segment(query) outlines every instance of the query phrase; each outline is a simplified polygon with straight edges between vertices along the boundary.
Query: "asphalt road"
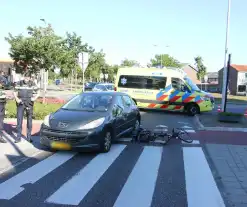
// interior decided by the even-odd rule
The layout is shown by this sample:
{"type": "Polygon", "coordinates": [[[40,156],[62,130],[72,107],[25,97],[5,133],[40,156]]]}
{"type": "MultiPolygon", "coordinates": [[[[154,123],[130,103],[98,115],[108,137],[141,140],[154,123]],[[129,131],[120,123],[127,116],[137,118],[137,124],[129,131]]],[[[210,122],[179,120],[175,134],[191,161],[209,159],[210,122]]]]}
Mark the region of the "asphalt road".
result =
{"type": "MultiPolygon", "coordinates": [[[[0,174],[0,207],[61,207],[68,206],[91,207],[110,207],[114,206],[119,207],[136,207],[183,206],[218,207],[223,201],[218,189],[215,184],[211,169],[205,157],[203,147],[199,145],[183,144],[175,140],[168,146],[131,143],[131,142],[123,140],[124,141],[114,144],[110,152],[106,154],[68,152],[52,152],[47,150],[31,158],[15,167],[15,170],[10,170],[4,173],[0,174]],[[205,189],[212,192],[210,193],[204,193],[205,189]]],[[[145,128],[153,129],[158,125],[166,125],[171,129],[174,127],[184,127],[191,134],[196,135],[196,130],[193,124],[193,118],[180,114],[160,112],[144,111],[142,114],[142,126],[145,128]]],[[[41,147],[36,136],[34,144],[35,147],[41,149],[41,147]]]]}

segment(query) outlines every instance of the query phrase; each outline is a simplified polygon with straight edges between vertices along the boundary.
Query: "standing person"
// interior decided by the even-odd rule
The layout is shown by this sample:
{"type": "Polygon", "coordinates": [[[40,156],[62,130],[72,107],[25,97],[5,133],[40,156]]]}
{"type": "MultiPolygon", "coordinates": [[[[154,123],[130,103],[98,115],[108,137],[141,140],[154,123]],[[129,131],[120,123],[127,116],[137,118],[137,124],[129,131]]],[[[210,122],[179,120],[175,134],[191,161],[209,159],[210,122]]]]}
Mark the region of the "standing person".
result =
{"type": "Polygon", "coordinates": [[[39,96],[39,89],[35,83],[30,79],[30,75],[31,74],[27,73],[25,74],[24,75],[24,79],[18,82],[17,83],[15,87],[14,96],[16,101],[17,109],[17,138],[15,142],[17,143],[21,141],[22,131],[22,124],[24,115],[24,111],[26,111],[27,117],[27,141],[32,142],[31,136],[32,128],[32,119],[34,102],[39,96]]]}
{"type": "Polygon", "coordinates": [[[4,123],[5,109],[6,101],[6,97],[5,93],[1,88],[0,91],[0,143],[6,143],[6,141],[3,137],[4,123]]]}

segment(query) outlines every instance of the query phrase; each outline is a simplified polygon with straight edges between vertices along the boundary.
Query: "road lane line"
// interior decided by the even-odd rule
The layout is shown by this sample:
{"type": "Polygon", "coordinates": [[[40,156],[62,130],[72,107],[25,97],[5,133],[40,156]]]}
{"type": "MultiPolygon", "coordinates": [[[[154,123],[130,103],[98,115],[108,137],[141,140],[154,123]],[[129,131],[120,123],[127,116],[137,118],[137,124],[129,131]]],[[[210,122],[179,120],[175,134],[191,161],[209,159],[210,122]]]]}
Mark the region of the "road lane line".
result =
{"type": "Polygon", "coordinates": [[[209,166],[205,157],[204,153],[201,148],[195,147],[190,147],[188,148],[184,147],[183,150],[184,164],[185,174],[186,186],[188,206],[191,207],[199,207],[197,206],[204,207],[225,207],[224,202],[218,189],[209,166]]]}
{"type": "Polygon", "coordinates": [[[163,148],[161,147],[146,146],[136,164],[123,188],[114,205],[114,207],[150,207],[151,205],[153,195],[156,183],[157,175],[158,177],[159,166],[161,161],[162,151],[163,148]]]}
{"type": "Polygon", "coordinates": [[[132,138],[121,138],[119,139],[118,140],[118,141],[129,142],[133,141],[132,140],[132,138]]]}
{"type": "Polygon", "coordinates": [[[68,153],[58,152],[47,158],[38,163],[13,177],[0,184],[0,199],[10,199],[17,195],[24,190],[25,190],[24,187],[20,187],[25,184],[30,183],[34,183],[43,177],[48,174],[61,165],[73,157],[76,153],[72,153],[70,152],[68,153]]]}
{"type": "Polygon", "coordinates": [[[26,157],[19,159],[10,166],[7,167],[1,170],[0,171],[0,175],[6,173],[6,172],[11,170],[15,168],[21,164],[32,158],[33,158],[39,155],[40,154],[45,153],[45,151],[39,151],[34,153],[28,157],[26,157]]]}
{"type": "Polygon", "coordinates": [[[189,133],[195,133],[195,130],[183,130],[189,133]]]}
{"type": "Polygon", "coordinates": [[[200,144],[200,141],[198,140],[193,140],[192,143],[188,143],[184,141],[182,141],[182,144],[200,144]]]}
{"type": "Polygon", "coordinates": [[[73,177],[68,181],[62,185],[59,189],[46,200],[47,203],[51,203],[69,205],[78,205],[81,201],[100,178],[111,165],[124,149],[125,149],[126,145],[113,145],[111,149],[108,153],[104,154],[100,154],[96,157],[73,177]]]}

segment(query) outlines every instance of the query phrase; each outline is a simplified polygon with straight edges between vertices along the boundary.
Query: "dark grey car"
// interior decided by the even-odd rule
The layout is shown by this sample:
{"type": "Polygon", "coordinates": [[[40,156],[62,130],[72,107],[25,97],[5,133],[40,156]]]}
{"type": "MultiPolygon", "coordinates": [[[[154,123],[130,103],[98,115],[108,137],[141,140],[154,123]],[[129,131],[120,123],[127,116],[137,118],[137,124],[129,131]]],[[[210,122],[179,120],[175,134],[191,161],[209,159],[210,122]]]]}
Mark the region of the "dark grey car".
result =
{"type": "Polygon", "coordinates": [[[103,152],[107,152],[110,150],[112,142],[123,135],[139,128],[141,119],[139,110],[132,98],[126,94],[118,92],[86,92],[78,95],[73,98],[56,112],[46,117],[41,127],[40,133],[41,137],[40,144],[56,149],[66,150],[81,149],[99,149],[103,152]]]}

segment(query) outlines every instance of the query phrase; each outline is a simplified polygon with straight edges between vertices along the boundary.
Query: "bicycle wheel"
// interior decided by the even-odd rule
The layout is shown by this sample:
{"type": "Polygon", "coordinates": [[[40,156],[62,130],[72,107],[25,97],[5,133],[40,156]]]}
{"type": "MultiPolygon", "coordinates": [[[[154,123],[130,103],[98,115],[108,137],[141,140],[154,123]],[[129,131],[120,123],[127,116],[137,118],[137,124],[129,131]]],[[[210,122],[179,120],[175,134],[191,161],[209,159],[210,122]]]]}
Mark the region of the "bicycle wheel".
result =
{"type": "Polygon", "coordinates": [[[169,144],[167,143],[171,140],[171,136],[167,134],[165,135],[156,135],[155,142],[156,143],[158,143],[164,145],[169,144]]]}
{"type": "Polygon", "coordinates": [[[188,132],[187,133],[184,129],[178,128],[175,129],[179,131],[178,134],[178,138],[184,142],[187,143],[192,143],[193,142],[193,138],[192,140],[191,138],[188,132]]]}

